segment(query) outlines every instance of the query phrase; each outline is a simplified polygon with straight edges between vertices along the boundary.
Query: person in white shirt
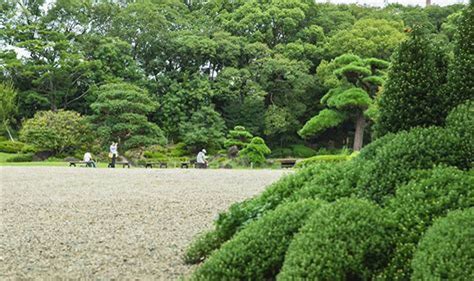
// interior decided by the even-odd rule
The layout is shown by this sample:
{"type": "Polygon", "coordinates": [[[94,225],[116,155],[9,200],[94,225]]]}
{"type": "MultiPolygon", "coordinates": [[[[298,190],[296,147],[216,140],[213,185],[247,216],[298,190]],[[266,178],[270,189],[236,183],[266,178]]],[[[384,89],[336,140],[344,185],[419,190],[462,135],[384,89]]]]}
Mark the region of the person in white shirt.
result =
{"type": "Polygon", "coordinates": [[[109,165],[110,168],[115,168],[116,159],[118,155],[118,151],[117,149],[118,143],[112,142],[109,149],[109,156],[111,159],[111,163],[109,165]]]}
{"type": "Polygon", "coordinates": [[[207,168],[207,163],[208,163],[206,159],[206,151],[207,150],[203,149],[198,153],[196,160],[196,167],[199,168],[207,168]]]}
{"type": "Polygon", "coordinates": [[[83,160],[86,164],[87,167],[91,166],[92,167],[96,168],[96,165],[92,158],[92,156],[90,152],[86,152],[84,155],[83,160]]]}

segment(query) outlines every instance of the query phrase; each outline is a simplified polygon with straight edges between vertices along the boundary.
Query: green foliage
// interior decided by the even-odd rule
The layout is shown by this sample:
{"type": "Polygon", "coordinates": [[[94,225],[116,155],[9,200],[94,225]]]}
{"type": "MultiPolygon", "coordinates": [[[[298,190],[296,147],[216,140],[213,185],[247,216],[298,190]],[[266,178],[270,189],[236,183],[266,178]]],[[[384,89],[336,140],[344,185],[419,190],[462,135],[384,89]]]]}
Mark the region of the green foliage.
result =
{"type": "Polygon", "coordinates": [[[253,135],[244,128],[246,127],[240,126],[235,126],[233,130],[230,130],[228,134],[227,139],[224,143],[224,147],[228,148],[232,146],[237,146],[239,150],[245,148],[250,142],[253,137],[253,135]]]}
{"type": "Polygon", "coordinates": [[[194,113],[193,114],[189,121],[180,125],[180,130],[183,137],[183,141],[188,149],[189,150],[194,152],[205,148],[210,151],[220,149],[224,141],[224,134],[225,126],[224,121],[220,115],[220,114],[210,107],[203,107],[194,113]]]}
{"type": "Polygon", "coordinates": [[[298,190],[303,187],[306,182],[315,174],[320,170],[317,166],[313,166],[299,170],[294,174],[286,176],[271,185],[260,195],[252,199],[231,205],[227,212],[221,213],[214,224],[216,228],[202,236],[191,244],[185,254],[187,262],[198,262],[207,258],[212,251],[220,247],[223,243],[232,238],[234,234],[238,232],[251,222],[258,219],[267,212],[274,209],[298,190]]]}
{"type": "Polygon", "coordinates": [[[316,154],[316,152],[315,150],[311,148],[301,144],[299,144],[291,146],[292,154],[286,156],[293,156],[299,158],[307,158],[312,156],[316,154]]]}
{"type": "Polygon", "coordinates": [[[0,144],[0,152],[11,153],[16,153],[21,152],[23,148],[25,145],[24,143],[16,141],[1,141],[0,144]]]}
{"type": "Polygon", "coordinates": [[[33,161],[33,158],[34,154],[30,153],[25,153],[23,154],[17,154],[6,159],[6,162],[29,162],[33,161]]]}
{"type": "Polygon", "coordinates": [[[312,135],[317,134],[329,128],[334,127],[339,125],[346,120],[347,117],[345,113],[329,109],[324,109],[316,116],[315,116],[308,121],[298,133],[303,137],[307,137],[312,135]]]}
{"type": "Polygon", "coordinates": [[[355,199],[342,199],[332,204],[324,206],[315,212],[308,220],[306,224],[295,237],[286,254],[284,264],[280,274],[276,277],[280,280],[306,279],[311,280],[342,280],[346,279],[357,280],[368,280],[384,267],[388,260],[389,250],[392,245],[392,229],[394,224],[381,208],[367,201],[355,199]],[[316,249],[311,252],[307,249],[316,249]]]}
{"type": "Polygon", "coordinates": [[[342,30],[332,36],[327,44],[327,50],[333,57],[347,53],[351,53],[365,57],[371,57],[383,59],[389,59],[391,54],[399,44],[405,37],[402,31],[403,27],[401,22],[387,20],[385,19],[362,19],[358,21],[348,30],[342,30]]]}
{"type": "Polygon", "coordinates": [[[326,86],[330,88],[327,94],[321,98],[321,103],[329,107],[329,109],[325,109],[306,123],[305,125],[299,132],[300,136],[307,137],[316,134],[331,127],[337,126],[347,119],[351,119],[355,121],[355,132],[353,150],[357,151],[360,150],[363,144],[364,131],[366,126],[365,113],[368,108],[374,109],[374,100],[378,91],[379,87],[384,79],[384,74],[382,70],[386,68],[389,63],[375,58],[364,59],[352,54],[344,54],[329,62],[322,61],[317,70],[318,75],[326,86]]]}
{"type": "Polygon", "coordinates": [[[452,64],[449,68],[446,103],[446,109],[449,113],[450,109],[468,100],[474,99],[474,82],[471,75],[474,73],[474,47],[472,43],[474,40],[474,7],[473,3],[471,3],[465,7],[458,21],[457,30],[455,36],[454,59],[452,64]]]}
{"type": "Polygon", "coordinates": [[[392,213],[394,218],[397,222],[396,240],[397,242],[394,254],[389,265],[385,271],[380,277],[386,280],[401,280],[408,279],[411,274],[410,264],[417,245],[422,236],[436,218],[445,216],[449,212],[453,210],[469,208],[474,206],[474,194],[472,188],[474,185],[474,179],[473,175],[459,170],[455,168],[441,167],[436,167],[434,169],[416,173],[413,178],[408,184],[398,187],[395,197],[391,199],[387,205],[387,210],[392,213]]]}
{"type": "Polygon", "coordinates": [[[385,140],[378,144],[372,149],[372,153],[361,153],[360,157],[356,158],[353,165],[357,175],[354,180],[360,193],[363,197],[369,198],[377,202],[382,203],[389,197],[394,194],[397,186],[410,181],[410,171],[417,169],[430,169],[433,165],[444,164],[449,165],[463,169],[469,169],[473,156],[469,151],[462,150],[462,140],[457,136],[446,129],[435,127],[428,128],[416,128],[408,132],[401,132],[385,140]]]}
{"type": "Polygon", "coordinates": [[[299,200],[315,198],[324,200],[330,202],[346,197],[350,197],[355,196],[356,190],[351,185],[352,178],[351,167],[351,163],[347,161],[333,161],[329,162],[321,162],[310,165],[310,167],[314,167],[318,172],[306,181],[303,187],[293,193],[291,197],[287,200],[292,201],[299,201],[299,200]]]}
{"type": "Polygon", "coordinates": [[[251,141],[239,154],[240,157],[247,160],[250,163],[252,163],[256,165],[260,165],[266,162],[266,156],[270,154],[272,152],[271,151],[265,143],[265,142],[262,138],[258,137],[254,137],[251,141]]]}
{"type": "Polygon", "coordinates": [[[323,201],[313,201],[303,200],[303,201],[281,205],[274,210],[267,213],[258,220],[247,225],[245,229],[236,234],[232,240],[225,244],[217,251],[212,254],[204,264],[200,266],[193,276],[195,280],[263,280],[273,278],[279,271],[284,259],[285,253],[294,235],[304,224],[307,218],[316,210],[325,204],[323,201]]]}
{"type": "Polygon", "coordinates": [[[471,136],[474,136],[474,101],[468,101],[458,106],[452,110],[446,119],[446,128],[453,133],[457,134],[461,140],[462,144],[462,150],[468,155],[474,155],[474,138],[471,136]]]}
{"type": "Polygon", "coordinates": [[[147,114],[151,113],[157,108],[157,104],[150,98],[147,92],[133,85],[125,83],[112,83],[101,86],[97,91],[97,99],[91,105],[94,114],[91,118],[95,129],[99,134],[104,145],[116,140],[127,149],[156,144],[162,144],[166,141],[160,128],[155,124],[148,121],[147,114]]]}
{"type": "Polygon", "coordinates": [[[412,266],[414,271],[412,276],[413,280],[472,280],[474,277],[474,269],[472,265],[472,258],[474,255],[472,244],[474,224],[474,208],[470,208],[462,211],[456,211],[450,212],[447,216],[436,221],[432,227],[427,232],[419,244],[413,260],[412,266]]]}
{"type": "Polygon", "coordinates": [[[349,160],[349,155],[318,155],[299,161],[295,166],[299,168],[323,162],[340,162],[349,160]]]}
{"type": "Polygon", "coordinates": [[[41,149],[51,151],[57,153],[62,153],[68,151],[72,151],[79,148],[79,147],[93,138],[93,134],[89,124],[86,119],[78,113],[73,111],[65,111],[61,110],[56,112],[50,111],[41,111],[36,113],[33,118],[25,121],[20,132],[20,139],[41,149]]]}
{"type": "Polygon", "coordinates": [[[416,29],[410,33],[409,39],[401,43],[394,56],[394,60],[388,74],[388,78],[379,101],[379,105],[380,111],[376,126],[377,135],[381,136],[389,132],[396,132],[409,129],[418,126],[440,125],[446,115],[446,107],[444,101],[444,94],[440,89],[443,71],[436,65],[435,56],[435,49],[428,36],[422,29],[416,29]]]}
{"type": "Polygon", "coordinates": [[[334,108],[339,109],[344,109],[357,107],[368,108],[372,101],[367,92],[361,89],[357,88],[352,88],[347,90],[346,90],[339,93],[331,96],[327,101],[327,105],[334,108]]]}
{"type": "Polygon", "coordinates": [[[13,140],[11,135],[10,128],[11,123],[15,116],[18,112],[18,108],[17,93],[12,84],[8,83],[0,82],[0,120],[2,128],[8,133],[11,140],[13,140]]]}

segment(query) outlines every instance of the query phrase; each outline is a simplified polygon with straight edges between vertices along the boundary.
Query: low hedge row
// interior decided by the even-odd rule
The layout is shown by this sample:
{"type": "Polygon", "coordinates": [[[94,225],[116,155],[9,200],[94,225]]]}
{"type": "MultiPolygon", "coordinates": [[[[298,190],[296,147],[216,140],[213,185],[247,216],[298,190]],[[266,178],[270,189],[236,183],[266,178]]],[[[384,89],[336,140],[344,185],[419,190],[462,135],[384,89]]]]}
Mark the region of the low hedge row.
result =
{"type": "Polygon", "coordinates": [[[25,145],[24,143],[16,141],[1,141],[0,144],[0,152],[11,153],[19,153],[25,145]]]}
{"type": "Polygon", "coordinates": [[[267,213],[260,219],[251,223],[231,240],[223,245],[220,249],[212,254],[208,259],[195,273],[193,277],[194,280],[266,280],[270,279],[278,273],[283,263],[285,253],[293,236],[303,225],[309,215],[322,206],[326,204],[324,201],[316,200],[305,200],[295,203],[283,204],[274,210],[267,213]]]}
{"type": "Polygon", "coordinates": [[[25,153],[27,154],[17,154],[6,159],[6,162],[29,162],[33,161],[34,154],[30,153],[25,153]]]}
{"type": "Polygon", "coordinates": [[[300,168],[305,167],[319,163],[323,163],[328,162],[333,163],[346,161],[350,159],[350,155],[317,155],[319,156],[314,156],[297,162],[295,166],[296,168],[300,168]]]}

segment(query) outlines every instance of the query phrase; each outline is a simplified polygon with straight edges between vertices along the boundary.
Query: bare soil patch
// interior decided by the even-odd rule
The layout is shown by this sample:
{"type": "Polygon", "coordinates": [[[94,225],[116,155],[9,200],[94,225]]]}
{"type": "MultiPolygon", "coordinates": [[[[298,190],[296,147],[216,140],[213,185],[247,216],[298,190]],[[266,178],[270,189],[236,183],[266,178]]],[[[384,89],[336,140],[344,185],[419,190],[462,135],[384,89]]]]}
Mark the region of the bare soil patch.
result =
{"type": "Polygon", "coordinates": [[[65,278],[98,279],[150,279],[173,280],[189,274],[193,268],[183,263],[182,257],[184,250],[196,234],[210,227],[217,214],[227,208],[233,203],[253,196],[259,193],[269,184],[289,172],[280,170],[218,170],[172,169],[168,170],[63,168],[51,167],[0,167],[0,217],[1,221],[0,242],[0,279],[17,279],[22,278],[44,279],[65,278]]]}

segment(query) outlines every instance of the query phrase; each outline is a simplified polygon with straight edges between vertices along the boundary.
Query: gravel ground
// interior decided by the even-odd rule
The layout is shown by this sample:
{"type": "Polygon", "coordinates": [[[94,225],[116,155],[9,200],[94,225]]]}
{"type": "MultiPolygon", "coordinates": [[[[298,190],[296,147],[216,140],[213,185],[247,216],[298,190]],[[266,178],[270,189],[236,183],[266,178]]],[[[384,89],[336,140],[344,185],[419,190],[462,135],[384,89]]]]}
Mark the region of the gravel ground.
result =
{"type": "Polygon", "coordinates": [[[136,279],[173,280],[189,274],[193,268],[184,264],[182,258],[183,251],[196,234],[210,227],[217,214],[232,204],[259,193],[269,184],[288,172],[280,170],[219,170],[171,169],[167,170],[149,169],[104,169],[37,167],[0,167],[1,230],[0,235],[0,279],[136,279]]]}

